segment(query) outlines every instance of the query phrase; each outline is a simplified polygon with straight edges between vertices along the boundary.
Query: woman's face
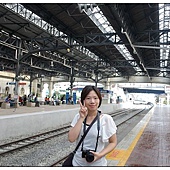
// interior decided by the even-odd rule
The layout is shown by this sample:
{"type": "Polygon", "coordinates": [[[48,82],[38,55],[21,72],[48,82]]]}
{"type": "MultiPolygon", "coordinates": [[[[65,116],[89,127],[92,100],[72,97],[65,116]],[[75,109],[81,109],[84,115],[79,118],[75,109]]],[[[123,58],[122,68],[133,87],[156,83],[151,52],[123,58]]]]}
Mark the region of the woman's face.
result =
{"type": "Polygon", "coordinates": [[[91,90],[93,91],[90,91],[88,95],[86,97],[84,101],[85,102],[85,106],[87,107],[89,111],[94,111],[98,109],[99,103],[100,102],[99,98],[95,92],[96,91],[91,90]]]}

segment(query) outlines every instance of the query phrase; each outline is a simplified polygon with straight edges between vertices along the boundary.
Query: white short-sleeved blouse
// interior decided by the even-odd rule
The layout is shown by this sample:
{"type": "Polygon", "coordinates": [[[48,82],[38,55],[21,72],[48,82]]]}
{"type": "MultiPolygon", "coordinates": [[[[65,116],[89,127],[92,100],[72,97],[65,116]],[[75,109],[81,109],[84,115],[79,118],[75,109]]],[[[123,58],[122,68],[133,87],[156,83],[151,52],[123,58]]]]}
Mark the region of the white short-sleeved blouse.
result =
{"type": "MultiPolygon", "coordinates": [[[[116,133],[117,128],[113,119],[110,115],[106,114],[101,114],[100,117],[100,127],[98,144],[97,151],[95,152],[100,152],[104,148],[106,143],[107,143],[109,138],[114,134],[116,133]]],[[[85,160],[85,158],[82,158],[82,153],[81,148],[82,150],[82,144],[81,144],[76,153],[73,160],[73,166],[107,166],[107,161],[104,156],[100,159],[94,162],[90,163],[85,160]]],[[[87,134],[84,140],[83,146],[83,150],[95,150],[97,138],[98,131],[97,128],[97,121],[96,121],[91,128],[87,134]]],[[[80,113],[76,114],[71,124],[72,127],[74,127],[78,120],[80,116],[79,114],[80,113]]],[[[83,123],[82,126],[81,131],[80,133],[77,141],[76,142],[78,145],[78,142],[83,134],[83,123]]],[[[86,128],[88,128],[88,125],[86,125],[86,128]]]]}

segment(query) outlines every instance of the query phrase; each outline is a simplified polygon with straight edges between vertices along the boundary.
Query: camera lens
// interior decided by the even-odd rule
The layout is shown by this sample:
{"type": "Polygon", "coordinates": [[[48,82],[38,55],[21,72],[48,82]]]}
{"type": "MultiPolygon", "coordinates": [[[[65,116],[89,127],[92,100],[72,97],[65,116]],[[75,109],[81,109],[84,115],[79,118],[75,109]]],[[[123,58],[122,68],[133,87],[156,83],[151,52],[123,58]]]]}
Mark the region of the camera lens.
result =
{"type": "Polygon", "coordinates": [[[92,162],[94,160],[94,156],[93,153],[89,152],[86,154],[86,161],[88,162],[92,162]]]}

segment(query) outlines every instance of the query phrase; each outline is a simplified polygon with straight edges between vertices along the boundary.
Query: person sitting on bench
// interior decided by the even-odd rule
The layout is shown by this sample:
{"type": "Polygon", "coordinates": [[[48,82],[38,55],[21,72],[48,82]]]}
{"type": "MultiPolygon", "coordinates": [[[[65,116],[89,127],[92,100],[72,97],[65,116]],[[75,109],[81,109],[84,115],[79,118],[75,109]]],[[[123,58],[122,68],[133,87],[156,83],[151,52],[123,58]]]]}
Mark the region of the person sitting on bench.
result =
{"type": "Polygon", "coordinates": [[[14,105],[13,104],[11,100],[11,94],[10,94],[6,97],[5,101],[6,103],[10,103],[10,107],[14,105]]]}

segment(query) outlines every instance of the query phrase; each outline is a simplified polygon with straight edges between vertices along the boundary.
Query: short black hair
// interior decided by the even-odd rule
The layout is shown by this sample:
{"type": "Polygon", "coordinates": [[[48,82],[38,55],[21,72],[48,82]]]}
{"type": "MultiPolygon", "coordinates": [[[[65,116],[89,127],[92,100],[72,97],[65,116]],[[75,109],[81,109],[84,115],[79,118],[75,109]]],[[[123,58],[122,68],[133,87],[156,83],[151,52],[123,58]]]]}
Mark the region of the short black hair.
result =
{"type": "Polygon", "coordinates": [[[99,98],[100,102],[99,103],[98,109],[100,107],[102,102],[102,98],[101,94],[99,90],[96,86],[88,85],[84,87],[81,93],[81,103],[84,104],[84,101],[86,97],[89,93],[89,92],[93,90],[94,92],[95,90],[95,92],[99,98]]]}

